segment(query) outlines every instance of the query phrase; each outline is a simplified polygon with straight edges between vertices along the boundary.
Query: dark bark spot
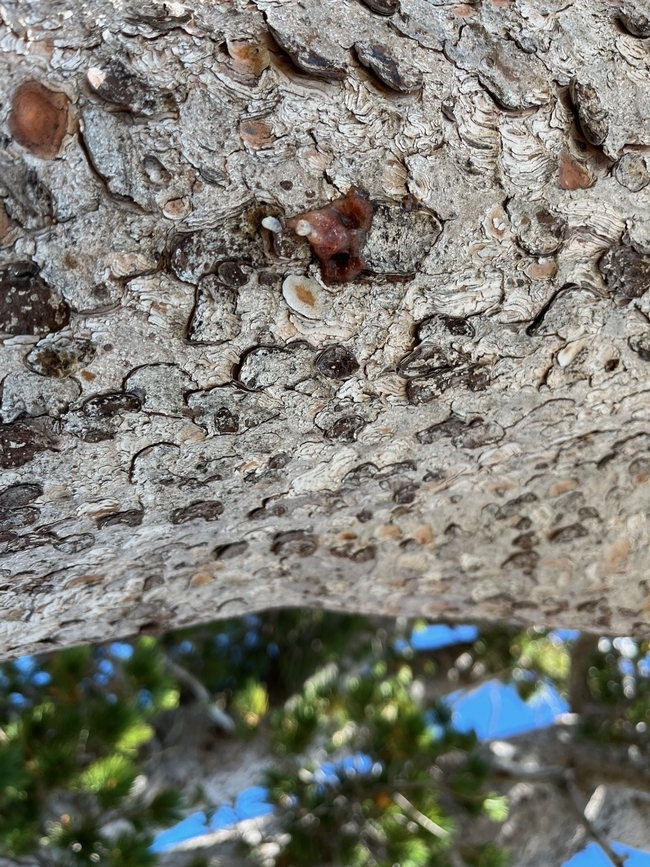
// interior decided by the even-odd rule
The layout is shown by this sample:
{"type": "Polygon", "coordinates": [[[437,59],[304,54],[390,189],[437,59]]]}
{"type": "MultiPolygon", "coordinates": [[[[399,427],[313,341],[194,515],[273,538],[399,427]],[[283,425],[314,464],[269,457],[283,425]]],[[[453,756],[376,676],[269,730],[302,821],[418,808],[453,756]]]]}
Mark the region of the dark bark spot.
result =
{"type": "Polygon", "coordinates": [[[47,421],[26,422],[18,421],[11,424],[0,425],[0,466],[5,469],[16,469],[32,461],[37,454],[44,451],[52,451],[56,450],[57,441],[48,425],[47,421]]]}
{"type": "Polygon", "coordinates": [[[364,563],[375,559],[376,553],[374,546],[367,546],[360,548],[355,548],[354,544],[351,542],[343,546],[330,548],[330,553],[337,558],[345,558],[356,563],[364,563]]]}
{"type": "Polygon", "coordinates": [[[507,502],[501,507],[500,507],[495,515],[496,519],[500,520],[509,518],[518,514],[522,507],[538,502],[539,499],[537,495],[531,492],[528,492],[507,502]]]}
{"type": "Polygon", "coordinates": [[[279,46],[286,52],[298,69],[315,77],[327,80],[341,80],[346,76],[346,71],[337,58],[326,56],[315,48],[309,36],[313,36],[314,43],[317,37],[315,32],[307,31],[308,36],[299,34],[294,27],[290,30],[269,25],[269,31],[279,46]]]}
{"type": "Polygon", "coordinates": [[[460,317],[453,317],[443,316],[442,319],[448,331],[451,335],[473,337],[475,336],[475,330],[471,322],[460,317]]]}
{"type": "Polygon", "coordinates": [[[463,447],[470,450],[480,448],[484,446],[498,442],[505,434],[503,428],[496,422],[478,422],[469,425],[466,431],[460,433],[453,439],[454,445],[463,447]]]}
{"type": "Polygon", "coordinates": [[[364,463],[350,470],[343,478],[343,484],[349,486],[359,486],[373,478],[378,473],[378,469],[374,464],[367,462],[369,463],[364,463]]]}
{"type": "Polygon", "coordinates": [[[521,534],[515,538],[511,543],[515,546],[527,550],[533,549],[537,543],[537,536],[532,532],[527,532],[521,534]]]}
{"type": "Polygon", "coordinates": [[[84,415],[90,418],[110,418],[121,413],[128,412],[138,412],[142,405],[142,401],[136,394],[129,392],[112,392],[102,395],[98,395],[89,399],[84,403],[83,408],[84,415]]]}
{"type": "Polygon", "coordinates": [[[216,433],[221,435],[230,434],[235,434],[239,432],[239,424],[240,418],[239,414],[233,412],[226,407],[220,407],[213,415],[213,420],[216,433]]]}
{"type": "Polygon", "coordinates": [[[362,523],[365,523],[373,519],[373,514],[371,510],[364,509],[359,512],[356,516],[357,520],[362,523]]]}
{"type": "Polygon", "coordinates": [[[13,509],[25,506],[32,502],[43,494],[43,489],[40,484],[32,483],[24,483],[10,486],[4,489],[0,494],[0,509],[13,509]]]}
{"type": "Polygon", "coordinates": [[[587,141],[596,146],[601,145],[606,139],[609,129],[609,114],[603,107],[600,99],[596,90],[591,84],[581,83],[574,79],[570,83],[570,95],[577,112],[580,127],[587,141]]]}
{"type": "Polygon", "coordinates": [[[97,519],[97,527],[101,529],[109,527],[124,525],[130,527],[136,527],[142,524],[144,513],[142,510],[127,510],[102,516],[97,519]]]}
{"type": "Polygon", "coordinates": [[[418,442],[422,444],[431,444],[440,439],[448,437],[457,437],[466,427],[466,422],[456,417],[452,417],[419,432],[415,435],[418,442]]]}
{"type": "Polygon", "coordinates": [[[0,553],[9,554],[19,553],[37,547],[41,547],[52,543],[53,537],[47,533],[32,532],[20,536],[10,531],[0,534],[0,553]]]}
{"type": "Polygon", "coordinates": [[[529,550],[516,553],[507,558],[503,563],[501,569],[510,569],[520,571],[524,574],[529,576],[533,574],[537,566],[539,559],[539,554],[533,550],[529,550]]]}
{"type": "Polygon", "coordinates": [[[280,533],[275,535],[271,548],[271,552],[282,557],[296,556],[301,557],[309,557],[316,551],[319,541],[317,536],[306,531],[298,530],[280,533]]]}
{"type": "Polygon", "coordinates": [[[443,369],[449,369],[457,364],[463,357],[449,348],[445,348],[429,343],[423,343],[418,346],[401,361],[397,368],[399,375],[409,379],[418,377],[425,378],[437,371],[443,369]]]}
{"type": "Polygon", "coordinates": [[[411,483],[398,488],[393,495],[393,501],[398,504],[411,504],[415,499],[419,485],[415,483],[411,483]]]}
{"type": "Polygon", "coordinates": [[[590,600],[580,603],[576,606],[576,610],[581,611],[585,611],[589,613],[593,613],[596,609],[602,600],[603,599],[597,600],[590,600]]]}
{"type": "Polygon", "coordinates": [[[272,271],[261,271],[258,275],[258,281],[259,285],[264,286],[272,286],[279,282],[277,275],[272,271]]]}
{"type": "Polygon", "coordinates": [[[574,524],[557,528],[549,533],[548,538],[549,542],[564,543],[570,542],[578,538],[588,536],[588,531],[581,523],[576,523],[574,524]]]}
{"type": "Polygon", "coordinates": [[[387,17],[394,15],[399,10],[399,0],[362,0],[363,3],[372,11],[382,16],[387,17]]]}
{"type": "Polygon", "coordinates": [[[38,268],[32,262],[17,262],[0,271],[0,332],[16,335],[39,335],[59,330],[67,324],[69,313],[67,306],[60,296],[49,287],[38,274],[38,268]]]}
{"type": "Polygon", "coordinates": [[[418,469],[416,463],[412,461],[402,461],[392,464],[386,465],[376,476],[376,481],[382,481],[398,475],[410,472],[414,472],[418,469]]]}
{"type": "Polygon", "coordinates": [[[645,333],[637,336],[630,337],[628,343],[631,349],[645,362],[650,362],[650,332],[645,333]]]}
{"type": "Polygon", "coordinates": [[[487,389],[489,385],[489,374],[486,367],[476,364],[450,369],[441,369],[435,370],[426,378],[418,378],[409,380],[406,387],[406,394],[410,404],[417,405],[429,403],[435,400],[449,389],[461,387],[475,392],[487,389]]]}
{"type": "Polygon", "coordinates": [[[248,519],[262,519],[267,518],[270,516],[277,517],[281,517],[287,514],[288,510],[286,505],[281,501],[274,501],[274,498],[266,498],[261,506],[250,511],[248,515],[248,519]]]}
{"type": "Polygon", "coordinates": [[[31,507],[24,507],[15,509],[0,509],[0,530],[7,530],[20,529],[35,523],[38,519],[40,512],[37,508],[31,507]]]}
{"type": "Polygon", "coordinates": [[[72,339],[60,336],[52,338],[44,338],[29,352],[25,359],[28,367],[40,375],[61,379],[69,376],[75,373],[80,365],[89,362],[95,356],[95,349],[91,341],[79,338],[72,339]]]}
{"type": "Polygon", "coordinates": [[[554,616],[568,609],[569,608],[569,604],[567,600],[559,599],[551,597],[546,597],[541,604],[544,608],[544,612],[546,616],[554,616]]]}
{"type": "Polygon", "coordinates": [[[223,560],[232,559],[245,553],[249,546],[249,543],[245,541],[236,542],[220,545],[215,548],[213,552],[214,559],[223,560]]]}
{"type": "Polygon", "coordinates": [[[331,379],[345,379],[351,376],[355,371],[359,369],[359,365],[353,354],[346,347],[337,344],[328,347],[318,354],[315,360],[315,366],[320,373],[331,379]]]}
{"type": "Polygon", "coordinates": [[[650,7],[635,0],[624,0],[619,9],[619,18],[628,32],[637,37],[644,38],[650,37],[650,7]]]}
{"type": "Polygon", "coordinates": [[[467,337],[471,339],[475,337],[475,329],[470,320],[459,317],[451,317],[439,315],[435,315],[427,318],[421,321],[418,327],[417,332],[418,339],[423,343],[430,342],[434,342],[436,337],[441,338],[445,335],[453,337],[467,337]]]}
{"type": "Polygon", "coordinates": [[[324,435],[327,439],[344,442],[355,442],[360,431],[366,426],[366,420],[359,416],[353,415],[344,416],[336,420],[324,435]]]}
{"type": "Polygon", "coordinates": [[[282,452],[275,455],[270,458],[268,464],[269,469],[281,469],[288,465],[292,461],[292,457],[290,454],[282,452]]]}
{"type": "Polygon", "coordinates": [[[611,293],[620,296],[625,299],[632,299],[642,296],[650,287],[650,257],[639,254],[633,248],[623,245],[611,247],[599,260],[599,268],[611,293]]]}
{"type": "Polygon", "coordinates": [[[186,507],[174,510],[170,515],[170,519],[173,524],[182,524],[199,518],[208,521],[216,521],[223,513],[224,509],[223,504],[219,501],[203,501],[193,503],[186,507]]]}
{"type": "Polygon", "coordinates": [[[88,70],[87,78],[91,87],[102,99],[119,106],[135,114],[150,116],[156,112],[158,102],[155,94],[151,92],[147,84],[126,67],[120,60],[115,58],[100,67],[94,67],[88,70]]]}
{"type": "Polygon", "coordinates": [[[230,288],[237,289],[245,285],[249,281],[249,276],[237,262],[227,261],[218,266],[217,271],[217,275],[222,282],[230,288]]]}
{"type": "Polygon", "coordinates": [[[73,535],[60,539],[52,544],[55,549],[67,554],[76,554],[88,549],[94,545],[95,539],[91,533],[73,535]]]}
{"type": "Polygon", "coordinates": [[[423,477],[423,482],[437,482],[442,481],[445,477],[445,471],[436,468],[431,470],[427,471],[423,477]]]}
{"type": "Polygon", "coordinates": [[[357,42],[354,47],[359,61],[365,66],[372,70],[382,84],[393,90],[403,93],[408,93],[421,89],[423,82],[422,77],[418,70],[414,69],[407,71],[403,70],[389,53],[389,48],[381,43],[357,42]]]}

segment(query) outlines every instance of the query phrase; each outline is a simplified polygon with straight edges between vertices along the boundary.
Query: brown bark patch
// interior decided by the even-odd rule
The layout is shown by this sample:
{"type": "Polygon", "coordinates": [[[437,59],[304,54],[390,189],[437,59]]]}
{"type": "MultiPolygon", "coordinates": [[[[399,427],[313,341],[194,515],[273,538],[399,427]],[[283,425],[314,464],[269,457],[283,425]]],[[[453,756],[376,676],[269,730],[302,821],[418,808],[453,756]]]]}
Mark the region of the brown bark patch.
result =
{"type": "Polygon", "coordinates": [[[585,189],[591,186],[594,181],[593,176],[589,169],[571,158],[566,151],[561,154],[560,160],[558,186],[562,189],[570,191],[580,189],[585,189]]]}
{"type": "Polygon", "coordinates": [[[52,91],[36,81],[26,81],[19,86],[14,93],[8,121],[9,132],[15,141],[35,155],[47,158],[53,158],[58,154],[68,125],[68,100],[64,93],[52,91]]]}

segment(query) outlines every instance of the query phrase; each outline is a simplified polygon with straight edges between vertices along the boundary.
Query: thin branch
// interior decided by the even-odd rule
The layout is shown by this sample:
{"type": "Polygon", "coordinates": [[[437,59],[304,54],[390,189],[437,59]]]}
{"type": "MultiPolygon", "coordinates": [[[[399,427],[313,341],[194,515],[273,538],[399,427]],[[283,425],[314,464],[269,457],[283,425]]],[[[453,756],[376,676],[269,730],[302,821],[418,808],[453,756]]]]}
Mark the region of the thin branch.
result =
{"type": "Polygon", "coordinates": [[[451,836],[449,832],[434,822],[422,813],[401,794],[398,792],[393,795],[393,801],[406,813],[426,830],[441,839],[447,839],[451,836]]]}
{"type": "Polygon", "coordinates": [[[235,729],[235,724],[232,718],[212,700],[212,696],[205,686],[187,670],[165,657],[165,665],[169,672],[183,685],[193,693],[199,703],[204,706],[211,720],[222,729],[228,733],[233,733],[235,729]]]}
{"type": "Polygon", "coordinates": [[[565,775],[565,788],[569,796],[569,801],[574,811],[592,838],[602,849],[615,867],[623,867],[629,856],[615,853],[606,837],[605,838],[587,817],[581,804],[581,800],[579,791],[574,781],[572,771],[568,770],[565,775]]]}
{"type": "Polygon", "coordinates": [[[598,635],[582,632],[571,648],[571,661],[569,681],[569,705],[574,713],[585,715],[594,703],[592,695],[588,685],[588,673],[592,658],[597,651],[598,643],[598,635]]]}

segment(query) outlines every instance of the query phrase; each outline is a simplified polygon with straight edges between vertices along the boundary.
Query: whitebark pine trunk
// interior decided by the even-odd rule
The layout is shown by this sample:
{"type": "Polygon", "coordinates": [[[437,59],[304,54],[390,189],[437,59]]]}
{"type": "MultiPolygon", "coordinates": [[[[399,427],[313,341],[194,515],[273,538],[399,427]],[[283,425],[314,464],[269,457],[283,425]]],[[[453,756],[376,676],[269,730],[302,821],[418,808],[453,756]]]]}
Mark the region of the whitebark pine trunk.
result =
{"type": "Polygon", "coordinates": [[[162,2],[10,0],[0,7],[0,329],[1,333],[0,653],[5,656],[181,626],[278,605],[304,605],[451,620],[504,620],[631,634],[643,631],[649,610],[650,372],[650,8],[646,0],[498,0],[454,4],[440,0],[287,0],[162,2]],[[368,196],[375,214],[362,253],[365,268],[348,282],[325,285],[309,244],[285,226],[286,220],[339,199],[354,187],[368,196]]]}

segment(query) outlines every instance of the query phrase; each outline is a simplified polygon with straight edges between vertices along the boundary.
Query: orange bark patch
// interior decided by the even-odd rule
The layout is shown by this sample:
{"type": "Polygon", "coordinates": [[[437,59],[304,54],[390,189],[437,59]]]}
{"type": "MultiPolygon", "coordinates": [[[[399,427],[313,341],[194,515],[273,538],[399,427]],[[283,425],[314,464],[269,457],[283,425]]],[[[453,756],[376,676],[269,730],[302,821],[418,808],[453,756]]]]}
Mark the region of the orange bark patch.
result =
{"type": "Polygon", "coordinates": [[[309,288],[303,284],[299,283],[295,285],[294,290],[297,297],[301,302],[310,306],[315,306],[316,300],[313,294],[309,288]]]}
{"type": "Polygon", "coordinates": [[[570,191],[580,189],[584,189],[592,186],[594,180],[592,174],[589,169],[576,161],[565,151],[561,155],[560,160],[558,186],[562,189],[570,191]]]}
{"type": "Polygon", "coordinates": [[[625,539],[619,539],[611,545],[607,552],[606,559],[606,567],[609,572],[624,572],[627,567],[627,562],[630,551],[630,543],[625,539]]]}
{"type": "Polygon", "coordinates": [[[11,220],[8,215],[2,202],[0,202],[0,243],[4,240],[9,233],[13,225],[11,220]]]}
{"type": "Polygon", "coordinates": [[[102,582],[104,575],[83,575],[72,579],[66,583],[65,587],[67,588],[80,585],[94,585],[102,582]]]}
{"type": "Polygon", "coordinates": [[[242,40],[227,41],[228,51],[232,60],[232,65],[235,70],[243,74],[251,75],[256,77],[260,75],[264,69],[268,67],[270,62],[269,53],[265,46],[250,41],[242,40]]]}
{"type": "Polygon", "coordinates": [[[254,150],[260,149],[269,146],[273,140],[272,130],[268,124],[262,121],[254,120],[244,120],[240,125],[239,131],[241,139],[254,150]]]}
{"type": "Polygon", "coordinates": [[[553,498],[572,490],[576,488],[579,483],[573,479],[566,479],[555,483],[549,488],[548,495],[549,497],[553,498]]]}
{"type": "Polygon", "coordinates": [[[377,538],[399,538],[403,535],[399,527],[393,524],[387,524],[377,529],[375,534],[377,538]]]}
{"type": "Polygon", "coordinates": [[[68,126],[68,100],[64,93],[51,91],[36,81],[26,81],[17,88],[13,95],[8,122],[9,131],[14,140],[35,155],[47,158],[53,158],[58,154],[68,126]]]}
{"type": "Polygon", "coordinates": [[[213,579],[211,574],[205,571],[201,571],[194,574],[190,580],[189,585],[192,588],[203,586],[211,582],[213,579]]]}
{"type": "Polygon", "coordinates": [[[426,525],[420,525],[412,534],[412,538],[421,545],[430,544],[433,540],[434,536],[430,526],[426,525]]]}
{"type": "Polygon", "coordinates": [[[552,259],[545,260],[541,260],[531,263],[526,269],[526,274],[532,279],[542,279],[552,277],[557,273],[557,267],[556,262],[552,259]]]}

